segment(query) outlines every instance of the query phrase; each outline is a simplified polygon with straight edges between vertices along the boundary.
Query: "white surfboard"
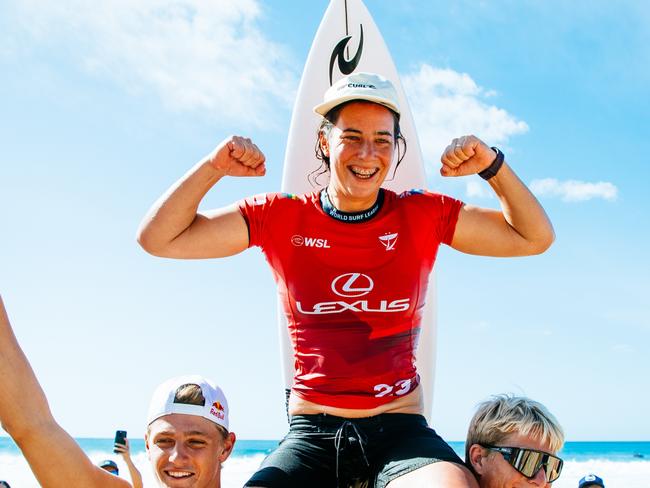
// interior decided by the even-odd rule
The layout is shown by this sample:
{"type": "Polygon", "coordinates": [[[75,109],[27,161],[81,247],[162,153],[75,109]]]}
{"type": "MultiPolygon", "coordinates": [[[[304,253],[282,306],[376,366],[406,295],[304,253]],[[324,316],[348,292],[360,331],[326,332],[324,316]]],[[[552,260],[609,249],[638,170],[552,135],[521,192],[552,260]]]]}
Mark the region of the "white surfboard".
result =
{"type": "MultiPolygon", "coordinates": [[[[293,111],[285,158],[282,185],[282,192],[297,194],[315,191],[308,180],[308,175],[321,166],[314,153],[316,134],[321,118],[313,112],[313,107],[322,101],[323,94],[329,86],[345,75],[360,71],[377,73],[391,80],[397,89],[401,111],[401,128],[408,145],[408,150],[394,177],[384,183],[385,187],[398,192],[415,188],[426,188],[423,160],[411,112],[393,61],[386,45],[369,12],[361,0],[332,0],[325,13],[315,37],[304,69],[293,111]]],[[[435,314],[435,282],[432,278],[423,315],[422,328],[417,357],[417,366],[424,392],[426,416],[430,422],[434,382],[436,327],[435,314]]],[[[284,377],[286,388],[291,389],[294,373],[293,350],[282,305],[278,300],[279,322],[284,377]]],[[[326,174],[319,179],[319,184],[326,185],[326,174]]]]}

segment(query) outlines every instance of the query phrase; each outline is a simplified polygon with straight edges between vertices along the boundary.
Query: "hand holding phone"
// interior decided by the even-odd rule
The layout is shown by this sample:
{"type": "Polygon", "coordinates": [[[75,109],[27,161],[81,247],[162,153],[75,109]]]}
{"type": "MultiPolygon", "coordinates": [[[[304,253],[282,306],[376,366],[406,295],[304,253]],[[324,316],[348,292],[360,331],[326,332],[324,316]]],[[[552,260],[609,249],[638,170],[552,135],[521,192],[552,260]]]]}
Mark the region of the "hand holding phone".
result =
{"type": "MultiPolygon", "coordinates": [[[[123,446],[126,446],[127,431],[117,430],[115,436],[114,444],[119,444],[123,446]]],[[[120,451],[114,449],[113,453],[119,453],[120,451]]]]}

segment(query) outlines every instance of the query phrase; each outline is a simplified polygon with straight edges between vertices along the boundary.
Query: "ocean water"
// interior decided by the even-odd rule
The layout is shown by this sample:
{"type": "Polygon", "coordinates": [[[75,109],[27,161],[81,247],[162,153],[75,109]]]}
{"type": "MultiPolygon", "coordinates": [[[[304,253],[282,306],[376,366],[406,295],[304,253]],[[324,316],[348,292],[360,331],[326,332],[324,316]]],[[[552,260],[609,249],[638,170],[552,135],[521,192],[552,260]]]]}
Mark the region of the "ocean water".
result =
{"type": "MultiPolygon", "coordinates": [[[[561,477],[553,484],[553,488],[576,488],[578,480],[584,475],[592,472],[597,474],[605,480],[607,488],[650,488],[650,442],[567,442],[560,455],[565,459],[565,466],[561,477]]],[[[238,440],[233,455],[224,466],[222,484],[224,488],[240,488],[267,454],[277,445],[277,441],[238,440]]],[[[34,478],[26,462],[13,442],[8,437],[0,437],[0,480],[7,480],[13,488],[38,488],[38,484],[34,478]]],[[[112,459],[117,462],[121,473],[128,476],[128,472],[120,457],[112,453],[112,438],[100,439],[81,438],[76,441],[95,463],[105,459],[112,459]]],[[[145,487],[153,488],[157,486],[147,460],[143,441],[131,440],[132,459],[143,475],[145,487]]],[[[452,447],[462,456],[464,452],[463,442],[451,442],[452,447]]]]}

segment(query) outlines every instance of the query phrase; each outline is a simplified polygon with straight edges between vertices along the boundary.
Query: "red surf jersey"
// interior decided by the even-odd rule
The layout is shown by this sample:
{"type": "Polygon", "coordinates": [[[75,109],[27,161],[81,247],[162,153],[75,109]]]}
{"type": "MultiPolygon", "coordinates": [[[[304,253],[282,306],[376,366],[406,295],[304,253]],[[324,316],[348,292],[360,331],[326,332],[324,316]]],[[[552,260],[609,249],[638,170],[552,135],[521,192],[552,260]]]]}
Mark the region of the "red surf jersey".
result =
{"type": "Polygon", "coordinates": [[[271,268],[283,303],[294,351],[295,369],[293,392],[303,399],[319,404],[343,408],[369,409],[388,403],[412,391],[420,383],[414,362],[428,281],[440,243],[451,243],[462,202],[443,195],[417,190],[397,194],[385,189],[382,208],[370,220],[354,223],[337,221],[322,210],[318,192],[303,195],[275,194],[258,195],[238,202],[249,229],[249,246],[260,246],[271,268]]]}

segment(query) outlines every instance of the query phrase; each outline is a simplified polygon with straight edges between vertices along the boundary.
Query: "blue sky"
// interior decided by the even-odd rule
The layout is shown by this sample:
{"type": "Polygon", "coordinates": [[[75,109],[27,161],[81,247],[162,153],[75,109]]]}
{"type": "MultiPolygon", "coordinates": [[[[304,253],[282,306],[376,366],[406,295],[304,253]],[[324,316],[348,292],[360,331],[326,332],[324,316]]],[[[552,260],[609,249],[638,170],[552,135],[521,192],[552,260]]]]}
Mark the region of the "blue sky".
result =
{"type": "MultiPolygon", "coordinates": [[[[154,259],[135,244],[135,229],[147,209],[163,190],[230,132],[251,136],[267,154],[268,172],[266,178],[224,181],[206,198],[205,207],[220,206],[251,194],[279,189],[292,102],[306,56],[327,2],[253,1],[145,0],[90,3],[74,0],[50,3],[8,0],[0,3],[0,229],[0,288],[20,340],[45,389],[56,417],[73,435],[109,437],[117,427],[141,436],[149,397],[157,383],[175,374],[200,372],[216,379],[228,394],[233,412],[232,427],[242,438],[280,438],[286,428],[276,326],[275,290],[271,275],[258,249],[224,260],[188,262],[154,259]]],[[[437,264],[439,341],[434,414],[434,427],[449,440],[462,440],[475,404],[493,393],[524,393],[548,405],[564,425],[569,440],[649,440],[650,426],[647,421],[650,328],[648,154],[650,135],[650,7],[642,1],[482,1],[431,2],[366,0],[390,49],[410,100],[429,172],[428,187],[482,206],[497,205],[478,177],[444,181],[436,174],[440,151],[451,137],[472,132],[501,147],[515,170],[534,189],[555,224],[557,243],[543,256],[509,260],[472,257],[442,248],[437,264]]]]}

